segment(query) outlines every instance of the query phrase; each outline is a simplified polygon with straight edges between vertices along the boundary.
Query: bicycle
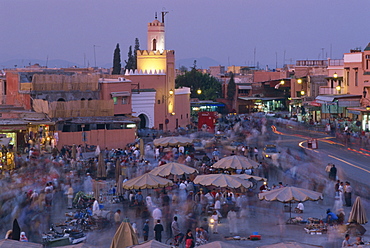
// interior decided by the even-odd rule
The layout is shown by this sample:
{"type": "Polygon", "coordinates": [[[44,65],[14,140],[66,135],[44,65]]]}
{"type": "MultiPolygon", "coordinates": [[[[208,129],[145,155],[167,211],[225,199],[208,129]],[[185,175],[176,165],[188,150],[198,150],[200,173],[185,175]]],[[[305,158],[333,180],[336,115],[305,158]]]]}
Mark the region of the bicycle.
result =
{"type": "Polygon", "coordinates": [[[169,237],[166,241],[165,243],[169,245],[171,245],[171,247],[175,247],[184,248],[185,246],[184,237],[182,233],[180,234],[179,234],[174,237],[169,237]],[[179,241],[180,237],[182,237],[180,243],[179,241]]]}

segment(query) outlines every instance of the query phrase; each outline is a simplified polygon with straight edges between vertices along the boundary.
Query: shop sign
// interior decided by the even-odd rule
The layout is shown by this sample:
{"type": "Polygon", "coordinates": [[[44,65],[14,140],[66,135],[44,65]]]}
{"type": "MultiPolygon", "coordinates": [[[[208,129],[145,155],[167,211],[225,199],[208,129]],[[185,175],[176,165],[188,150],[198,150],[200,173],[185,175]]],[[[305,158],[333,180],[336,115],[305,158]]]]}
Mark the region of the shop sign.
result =
{"type": "Polygon", "coordinates": [[[0,130],[3,131],[13,131],[14,129],[14,131],[18,130],[16,131],[21,130],[26,130],[26,126],[0,126],[0,130]]]}

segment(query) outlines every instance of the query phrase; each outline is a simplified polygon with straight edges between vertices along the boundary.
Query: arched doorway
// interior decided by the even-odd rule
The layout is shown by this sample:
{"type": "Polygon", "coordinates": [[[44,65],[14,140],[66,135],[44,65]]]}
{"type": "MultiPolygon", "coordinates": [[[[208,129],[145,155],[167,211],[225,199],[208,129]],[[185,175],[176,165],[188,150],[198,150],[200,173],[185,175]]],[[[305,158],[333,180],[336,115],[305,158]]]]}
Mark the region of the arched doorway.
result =
{"type": "Polygon", "coordinates": [[[142,129],[147,128],[149,123],[148,117],[144,114],[140,114],[138,117],[140,118],[140,123],[139,128],[142,129]]]}

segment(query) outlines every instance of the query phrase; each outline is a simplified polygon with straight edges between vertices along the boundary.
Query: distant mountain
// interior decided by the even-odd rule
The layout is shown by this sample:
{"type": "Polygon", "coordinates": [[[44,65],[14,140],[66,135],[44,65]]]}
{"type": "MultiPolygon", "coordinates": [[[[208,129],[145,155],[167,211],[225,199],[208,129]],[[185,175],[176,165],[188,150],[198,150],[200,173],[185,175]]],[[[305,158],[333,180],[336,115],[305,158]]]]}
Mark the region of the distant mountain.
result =
{"type": "Polygon", "coordinates": [[[176,68],[178,68],[181,66],[186,66],[189,70],[191,66],[192,68],[194,64],[194,60],[196,60],[196,67],[199,69],[207,69],[211,66],[216,66],[221,65],[223,64],[211,58],[207,57],[202,57],[200,58],[192,58],[182,59],[176,60],[176,68]]]}
{"type": "Polygon", "coordinates": [[[38,64],[41,66],[46,66],[49,68],[65,68],[75,66],[79,67],[83,67],[82,65],[72,62],[64,60],[57,59],[51,60],[45,61],[47,60],[31,59],[11,59],[13,60],[3,61],[5,62],[0,62],[0,68],[15,68],[15,67],[19,68],[23,68],[30,65],[38,64]]]}

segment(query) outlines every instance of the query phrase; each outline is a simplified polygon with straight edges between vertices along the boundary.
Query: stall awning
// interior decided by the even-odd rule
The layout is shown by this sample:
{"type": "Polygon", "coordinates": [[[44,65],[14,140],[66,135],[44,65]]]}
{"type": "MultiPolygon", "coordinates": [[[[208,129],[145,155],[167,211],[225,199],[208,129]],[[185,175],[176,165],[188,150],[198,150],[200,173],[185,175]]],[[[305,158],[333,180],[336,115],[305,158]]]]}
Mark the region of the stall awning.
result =
{"type": "Polygon", "coordinates": [[[131,95],[129,91],[123,91],[121,92],[111,92],[112,97],[121,97],[125,96],[123,97],[129,96],[131,95]]]}
{"type": "Polygon", "coordinates": [[[7,147],[9,144],[12,138],[0,138],[0,147],[4,145],[5,146],[7,147]]]}
{"type": "Polygon", "coordinates": [[[238,99],[243,100],[260,100],[264,101],[279,100],[283,100],[286,98],[282,97],[238,97],[238,99]]]}
{"type": "Polygon", "coordinates": [[[245,90],[251,90],[252,88],[252,86],[240,85],[239,84],[238,89],[245,90]]]}
{"type": "Polygon", "coordinates": [[[339,107],[355,107],[360,106],[360,100],[362,96],[360,95],[342,94],[344,95],[321,95],[316,97],[316,102],[329,105],[338,104],[339,107]]]}

